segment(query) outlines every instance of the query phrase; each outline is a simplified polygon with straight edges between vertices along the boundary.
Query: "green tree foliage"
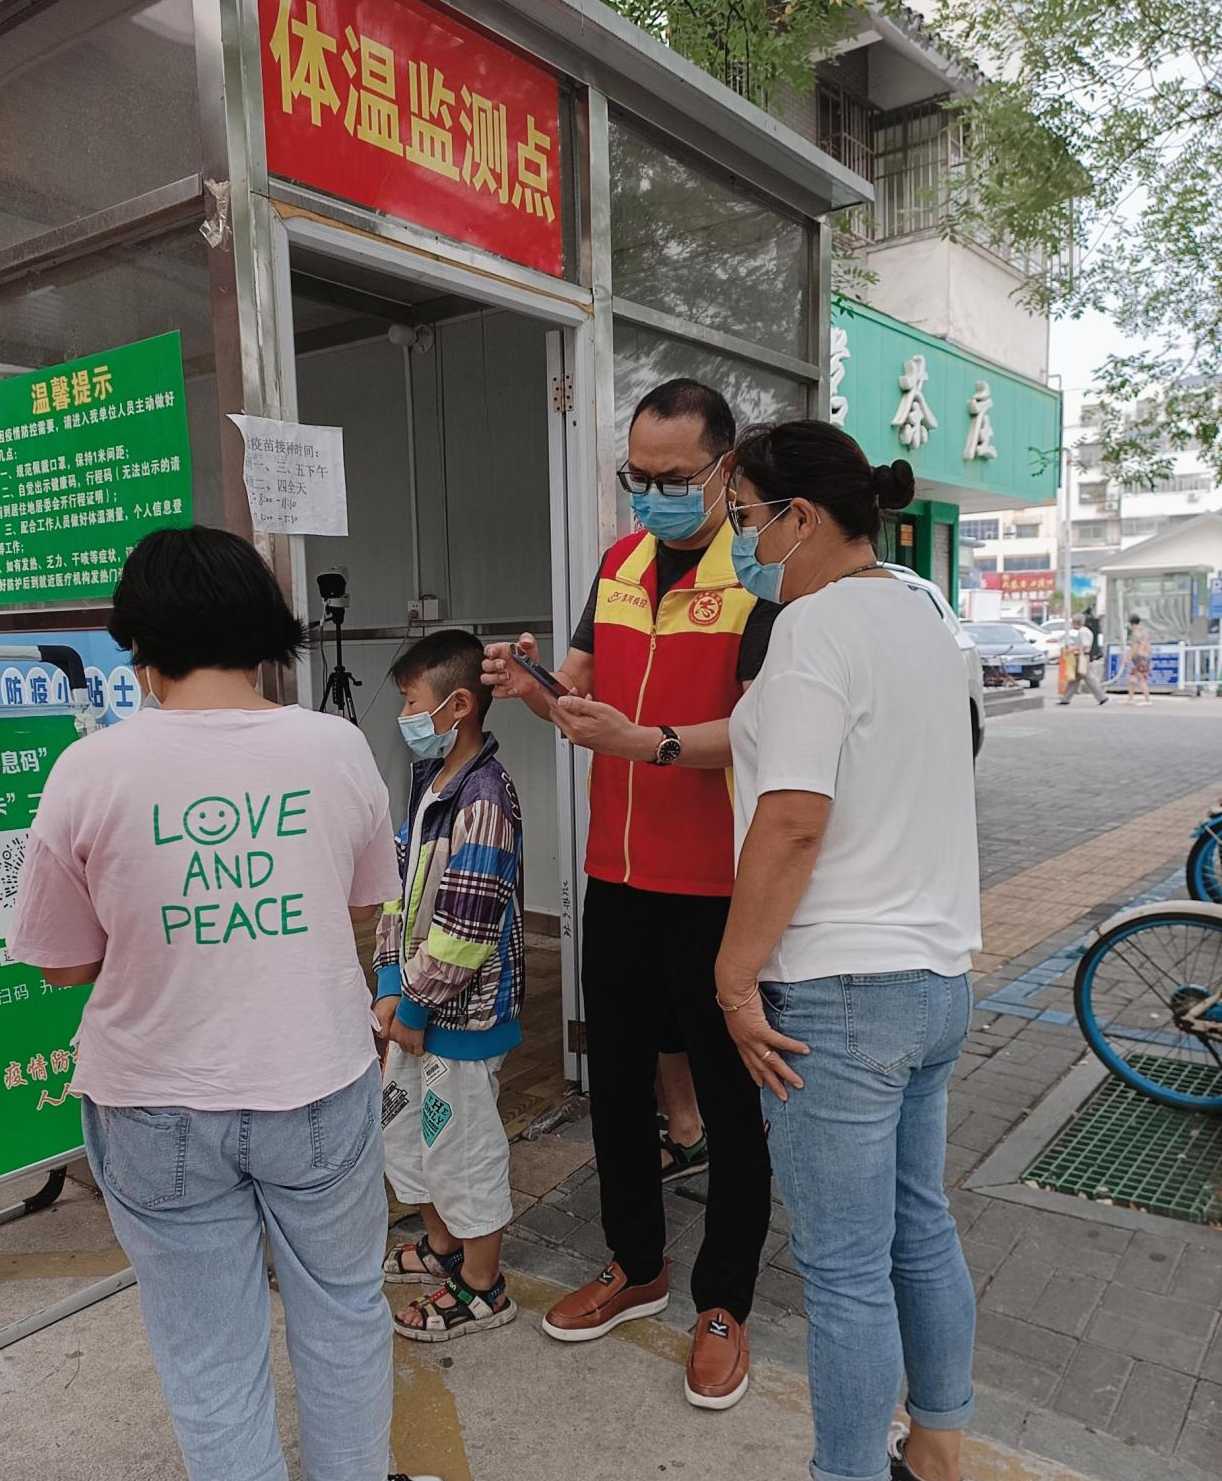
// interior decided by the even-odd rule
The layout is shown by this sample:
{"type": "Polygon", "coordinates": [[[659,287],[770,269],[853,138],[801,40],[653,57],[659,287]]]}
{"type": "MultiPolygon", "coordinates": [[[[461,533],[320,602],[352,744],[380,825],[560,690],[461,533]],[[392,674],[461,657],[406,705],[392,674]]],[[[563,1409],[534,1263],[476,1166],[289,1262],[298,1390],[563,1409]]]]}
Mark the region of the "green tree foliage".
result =
{"type": "Polygon", "coordinates": [[[969,128],[966,178],[947,223],[951,234],[980,235],[1030,250],[1043,262],[1024,290],[1031,305],[1069,319],[1097,309],[1145,347],[1105,359],[1098,369],[1105,468],[1126,483],[1148,484],[1170,471],[1170,453],[1197,444],[1212,467],[1222,471],[1222,16],[1214,0],[943,0],[933,25],[982,62],[992,77],[959,107],[969,128]]]}

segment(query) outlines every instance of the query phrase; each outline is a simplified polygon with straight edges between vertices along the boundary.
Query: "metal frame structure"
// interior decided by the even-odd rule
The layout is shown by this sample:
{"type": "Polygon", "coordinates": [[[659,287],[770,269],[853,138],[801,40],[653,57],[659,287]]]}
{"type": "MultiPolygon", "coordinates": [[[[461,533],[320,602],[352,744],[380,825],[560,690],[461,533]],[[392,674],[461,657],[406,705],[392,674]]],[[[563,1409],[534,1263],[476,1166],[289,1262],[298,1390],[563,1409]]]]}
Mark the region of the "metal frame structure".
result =
{"type": "MultiPolygon", "coordinates": [[[[220,426],[222,502],[227,527],[256,541],[300,614],[306,609],[306,551],[301,538],[253,535],[242,477],[243,442],[226,412],[292,418],[297,404],[291,282],[294,249],[369,266],[480,303],[547,321],[549,379],[561,378],[569,389],[564,416],[553,418],[549,448],[553,495],[553,614],[557,635],[569,632],[603,550],[617,535],[614,352],[616,319],[781,374],[804,386],[807,414],[826,414],[830,311],[830,234],[819,218],[873,198],[868,182],[608,8],[585,0],[449,0],[456,15],[557,72],[573,89],[567,136],[575,240],[568,244],[576,280],[552,278],[440,234],[269,176],[265,143],[257,0],[190,0],[195,28],[196,78],[202,145],[201,172],[0,253],[0,284],[9,284],[67,261],[198,222],[206,229],[220,426]],[[803,223],[808,245],[807,356],[803,358],[616,296],[612,278],[611,109],[677,154],[803,223]]],[[[565,1014],[579,1021],[577,973],[581,875],[579,861],[585,809],[584,760],[558,741],[565,1014]]],[[[69,611],[30,607],[8,616],[11,628],[96,625],[106,609],[77,607],[69,611]]],[[[57,0],[0,0],[0,27],[53,7],[57,0]]],[[[308,700],[311,676],[301,667],[283,681],[267,674],[269,693],[308,700]]],[[[576,1078],[580,1063],[573,1034],[565,1069],[576,1078]]]]}

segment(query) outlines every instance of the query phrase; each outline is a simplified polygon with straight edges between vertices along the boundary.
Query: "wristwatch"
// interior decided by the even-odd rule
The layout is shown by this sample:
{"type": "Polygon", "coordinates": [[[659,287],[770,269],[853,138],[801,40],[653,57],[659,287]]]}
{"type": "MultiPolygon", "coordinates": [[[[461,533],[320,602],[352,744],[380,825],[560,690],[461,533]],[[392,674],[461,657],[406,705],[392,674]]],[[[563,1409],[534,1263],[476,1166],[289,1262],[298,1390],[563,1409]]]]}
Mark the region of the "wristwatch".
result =
{"type": "Polygon", "coordinates": [[[676,731],[669,726],[663,725],[659,727],[662,733],[662,739],[650,764],[661,766],[671,766],[679,760],[682,750],[682,743],[676,731]]]}

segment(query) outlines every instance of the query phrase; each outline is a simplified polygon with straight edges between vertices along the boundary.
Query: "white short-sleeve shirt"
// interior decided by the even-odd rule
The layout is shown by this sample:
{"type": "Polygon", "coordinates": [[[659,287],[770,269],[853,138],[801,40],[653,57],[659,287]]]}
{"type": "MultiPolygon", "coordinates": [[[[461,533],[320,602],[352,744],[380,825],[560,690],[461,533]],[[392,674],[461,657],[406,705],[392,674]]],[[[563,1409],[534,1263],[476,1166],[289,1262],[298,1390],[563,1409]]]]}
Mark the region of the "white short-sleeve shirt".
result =
{"type": "Polygon", "coordinates": [[[897,579],[846,579],[789,604],[775,623],[765,665],[731,716],[730,734],[734,761],[736,850],[740,852],[760,797],[774,791],[812,791],[832,798],[828,826],[810,883],[762,978],[787,982],[847,973],[876,973],[926,969],[951,976],[967,970],[980,941],[979,882],[968,687],[963,660],[954,639],[927,598],[897,579]]]}

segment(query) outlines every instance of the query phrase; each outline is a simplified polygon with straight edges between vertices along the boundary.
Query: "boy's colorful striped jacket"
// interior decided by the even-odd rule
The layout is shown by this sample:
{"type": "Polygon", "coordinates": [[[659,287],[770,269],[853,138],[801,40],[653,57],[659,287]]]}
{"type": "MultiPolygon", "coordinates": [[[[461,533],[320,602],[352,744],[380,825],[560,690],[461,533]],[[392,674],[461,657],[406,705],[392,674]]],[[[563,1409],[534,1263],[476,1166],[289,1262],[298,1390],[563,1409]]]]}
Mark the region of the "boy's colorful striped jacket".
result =
{"type": "Polygon", "coordinates": [[[407,877],[413,823],[422,797],[442,767],[442,761],[418,762],[413,766],[407,818],[396,838],[404,887],[402,899],[386,905],[378,929],[374,963],[378,979],[377,997],[401,996],[396,1018],[407,1026],[426,1029],[425,1046],[429,1052],[451,1059],[482,1060],[506,1053],[521,1041],[519,1018],[526,986],[523,929],[523,837],[520,805],[511,779],[495,757],[499,743],[488,733],[482,750],[425,808],[418,856],[411,878],[407,877]]]}

